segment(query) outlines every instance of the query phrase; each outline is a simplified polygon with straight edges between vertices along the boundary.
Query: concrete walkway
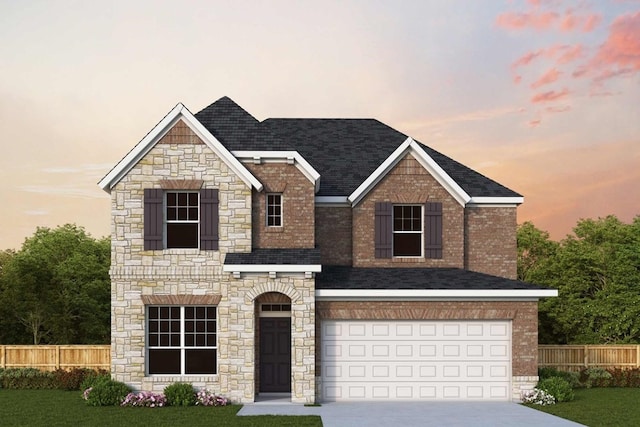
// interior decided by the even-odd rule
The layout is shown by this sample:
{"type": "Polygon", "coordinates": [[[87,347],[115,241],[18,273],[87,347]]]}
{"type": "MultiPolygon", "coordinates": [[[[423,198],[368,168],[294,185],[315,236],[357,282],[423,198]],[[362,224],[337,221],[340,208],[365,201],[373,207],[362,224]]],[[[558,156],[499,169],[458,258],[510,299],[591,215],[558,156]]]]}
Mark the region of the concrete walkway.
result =
{"type": "Polygon", "coordinates": [[[353,402],[325,403],[317,407],[309,407],[295,404],[270,402],[247,404],[238,412],[238,416],[265,415],[317,415],[321,416],[324,427],[384,427],[399,426],[403,427],[450,426],[464,426],[485,427],[514,426],[523,427],[530,426],[563,427],[580,426],[580,424],[551,415],[512,402],[432,402],[353,402]]]}

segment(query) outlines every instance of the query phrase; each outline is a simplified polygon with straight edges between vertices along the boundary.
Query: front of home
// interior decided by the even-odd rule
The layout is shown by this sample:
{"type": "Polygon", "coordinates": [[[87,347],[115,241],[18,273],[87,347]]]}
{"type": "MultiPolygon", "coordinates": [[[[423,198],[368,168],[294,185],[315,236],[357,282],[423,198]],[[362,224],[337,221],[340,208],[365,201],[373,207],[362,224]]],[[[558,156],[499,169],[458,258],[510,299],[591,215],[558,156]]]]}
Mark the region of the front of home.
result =
{"type": "Polygon", "coordinates": [[[518,399],[522,390],[532,388],[537,380],[537,300],[557,292],[516,281],[516,208],[524,200],[520,195],[387,126],[372,119],[268,119],[260,122],[225,96],[194,115],[179,103],[98,183],[111,195],[112,223],[112,376],[138,389],[159,391],[176,380],[208,388],[239,402],[253,402],[261,393],[290,393],[292,403],[341,400],[412,399],[518,399]]]}

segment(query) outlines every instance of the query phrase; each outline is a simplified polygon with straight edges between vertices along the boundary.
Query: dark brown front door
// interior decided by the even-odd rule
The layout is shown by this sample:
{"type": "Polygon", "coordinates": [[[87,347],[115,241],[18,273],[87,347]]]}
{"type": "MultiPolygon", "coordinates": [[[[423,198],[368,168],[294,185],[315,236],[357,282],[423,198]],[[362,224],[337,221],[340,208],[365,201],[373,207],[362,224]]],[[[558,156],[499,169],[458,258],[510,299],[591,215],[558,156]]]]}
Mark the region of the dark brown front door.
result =
{"type": "Polygon", "coordinates": [[[261,317],[260,323],[260,392],[291,392],[291,318],[267,318],[261,317]]]}

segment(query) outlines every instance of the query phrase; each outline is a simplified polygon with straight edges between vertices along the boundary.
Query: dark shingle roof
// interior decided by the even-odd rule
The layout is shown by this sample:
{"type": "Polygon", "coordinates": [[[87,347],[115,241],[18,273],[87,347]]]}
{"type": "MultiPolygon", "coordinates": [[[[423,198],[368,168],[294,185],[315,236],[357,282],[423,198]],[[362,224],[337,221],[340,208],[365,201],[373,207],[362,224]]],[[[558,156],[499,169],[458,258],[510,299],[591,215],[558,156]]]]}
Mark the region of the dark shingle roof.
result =
{"type": "Polygon", "coordinates": [[[320,252],[318,248],[310,249],[253,249],[251,253],[227,253],[224,264],[227,265],[320,265],[320,252]]]}
{"type": "Polygon", "coordinates": [[[510,290],[514,289],[521,290],[538,290],[546,288],[524,282],[456,268],[357,268],[345,266],[323,266],[322,272],[316,275],[316,289],[403,289],[418,290],[422,289],[475,290],[481,289],[510,290]]]}
{"type": "MultiPolygon", "coordinates": [[[[229,151],[257,151],[290,150],[298,151],[321,175],[319,196],[346,196],[351,194],[406,139],[406,135],[374,119],[270,119],[260,122],[228,98],[224,97],[197,113],[196,117],[229,151]]],[[[520,197],[517,193],[423,144],[426,153],[472,197],[520,197]]]]}

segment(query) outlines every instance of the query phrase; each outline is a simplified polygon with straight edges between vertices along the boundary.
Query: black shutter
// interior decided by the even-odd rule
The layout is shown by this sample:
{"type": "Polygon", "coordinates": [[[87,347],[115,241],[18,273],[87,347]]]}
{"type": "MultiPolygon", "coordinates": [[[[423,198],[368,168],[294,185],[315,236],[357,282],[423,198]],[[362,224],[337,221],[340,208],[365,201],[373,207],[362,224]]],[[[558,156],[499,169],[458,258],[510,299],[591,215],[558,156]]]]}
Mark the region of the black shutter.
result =
{"type": "Polygon", "coordinates": [[[219,250],[219,236],[218,232],[219,224],[219,206],[218,189],[200,189],[200,250],[219,250]]]}
{"type": "Polygon", "coordinates": [[[164,193],[162,189],[144,189],[144,250],[163,250],[163,195],[164,193]]]}
{"type": "Polygon", "coordinates": [[[442,222],[442,203],[438,202],[427,202],[425,206],[425,257],[432,259],[442,259],[442,237],[443,233],[442,222]]]}
{"type": "Polygon", "coordinates": [[[392,258],[392,204],[387,202],[380,202],[375,204],[375,258],[392,258]]]}

